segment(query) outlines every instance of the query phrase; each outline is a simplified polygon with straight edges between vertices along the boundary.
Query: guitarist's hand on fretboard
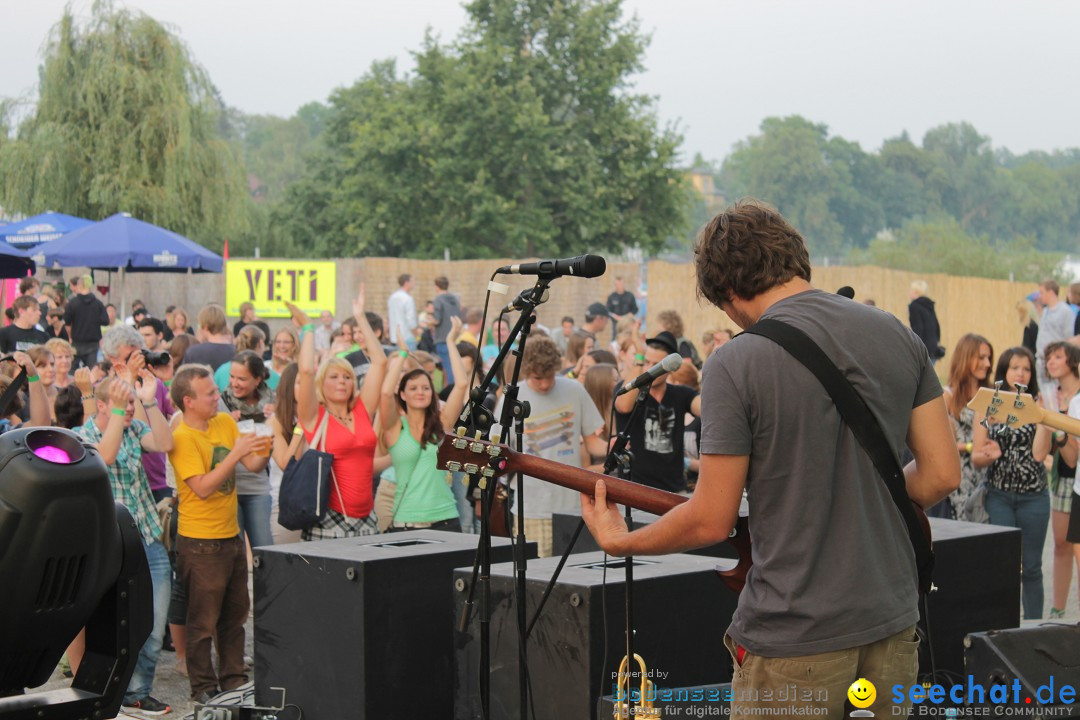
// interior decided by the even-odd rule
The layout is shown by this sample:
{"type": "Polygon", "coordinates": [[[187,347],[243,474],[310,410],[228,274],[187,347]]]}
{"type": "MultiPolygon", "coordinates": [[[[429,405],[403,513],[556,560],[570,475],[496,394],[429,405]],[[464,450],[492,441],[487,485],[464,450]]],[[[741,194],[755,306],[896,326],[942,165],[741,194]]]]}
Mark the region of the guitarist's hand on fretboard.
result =
{"type": "Polygon", "coordinates": [[[585,493],[581,493],[582,516],[589,530],[598,544],[607,554],[618,557],[625,554],[621,548],[621,542],[629,532],[627,525],[617,506],[607,500],[606,482],[598,480],[595,486],[595,498],[585,493]]]}

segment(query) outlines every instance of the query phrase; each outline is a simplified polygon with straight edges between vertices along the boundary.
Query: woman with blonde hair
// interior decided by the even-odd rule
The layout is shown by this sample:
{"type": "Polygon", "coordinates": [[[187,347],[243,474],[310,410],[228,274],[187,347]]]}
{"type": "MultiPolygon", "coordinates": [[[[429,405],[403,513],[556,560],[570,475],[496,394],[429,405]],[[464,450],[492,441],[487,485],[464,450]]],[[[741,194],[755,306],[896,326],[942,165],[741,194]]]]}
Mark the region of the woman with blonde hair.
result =
{"type": "Polygon", "coordinates": [[[1016,308],[1020,324],[1024,327],[1021,345],[1029,350],[1033,353],[1036,353],[1036,340],[1039,328],[1038,319],[1038,313],[1033,302],[1024,298],[1016,304],[1016,308]]]}
{"type": "Polygon", "coordinates": [[[174,338],[186,334],[194,335],[189,325],[189,318],[186,310],[178,307],[173,310],[172,316],[168,318],[169,324],[169,329],[174,333],[174,338]]]}
{"type": "Polygon", "coordinates": [[[936,507],[943,516],[961,520],[969,520],[964,507],[969,496],[979,484],[985,480],[985,467],[1001,456],[1001,449],[996,441],[989,439],[977,450],[974,446],[974,428],[977,421],[972,410],[966,406],[980,387],[989,387],[994,355],[992,345],[982,336],[969,332],[959,340],[951,358],[948,382],[944,390],[944,398],[953,427],[955,439],[962,466],[961,485],[936,507]]]}
{"type": "Polygon", "coordinates": [[[288,365],[297,361],[300,349],[300,340],[297,332],[292,326],[287,326],[276,331],[271,348],[271,371],[279,376],[288,365]]]}
{"type": "Polygon", "coordinates": [[[27,349],[27,353],[36,367],[41,386],[45,390],[51,419],[55,421],[55,412],[54,403],[57,393],[55,382],[56,377],[53,353],[44,345],[34,345],[27,349]]]}
{"type": "Polygon", "coordinates": [[[52,338],[45,343],[44,347],[52,353],[54,361],[55,378],[54,385],[57,390],[67,387],[74,382],[74,377],[71,373],[74,357],[74,348],[67,340],[60,338],[52,338]]]}
{"type": "Polygon", "coordinates": [[[365,293],[362,284],[352,305],[357,326],[364,338],[371,365],[358,391],[355,373],[351,364],[342,358],[330,357],[315,371],[314,324],[306,313],[291,303],[286,303],[294,321],[303,331],[298,365],[299,375],[296,399],[298,420],[307,442],[312,446],[317,431],[325,438],[325,451],[334,456],[327,514],[322,522],[302,532],[304,541],[377,534],[378,526],[374,511],[373,476],[377,438],[372,422],[378,407],[387,361],[385,353],[364,313],[365,293]]]}

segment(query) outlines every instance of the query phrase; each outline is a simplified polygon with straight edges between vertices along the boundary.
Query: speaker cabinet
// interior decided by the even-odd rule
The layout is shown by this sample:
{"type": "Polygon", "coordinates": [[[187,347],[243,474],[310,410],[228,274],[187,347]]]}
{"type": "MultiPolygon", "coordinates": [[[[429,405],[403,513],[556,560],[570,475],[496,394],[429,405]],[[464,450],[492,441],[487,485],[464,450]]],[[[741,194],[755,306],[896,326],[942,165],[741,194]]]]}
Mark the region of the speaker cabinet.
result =
{"type": "Polygon", "coordinates": [[[1080,716],[1075,704],[1080,694],[1080,627],[1054,624],[972,634],[965,641],[965,669],[972,685],[983,689],[985,695],[976,691],[971,699],[966,696],[972,692],[965,681],[965,698],[969,705],[984,707],[993,705],[991,687],[1006,686],[1009,705],[1017,706],[1037,706],[1047,717],[1080,716]],[[1018,680],[1020,689],[1018,699],[1013,694],[1018,680]]]}
{"type": "MultiPolygon", "coordinates": [[[[254,585],[255,700],[261,706],[280,706],[285,691],[284,703],[298,705],[307,720],[444,718],[452,715],[454,601],[451,576],[454,568],[473,566],[478,535],[426,530],[265,547],[255,550],[254,585]]],[[[510,540],[495,538],[492,549],[493,563],[512,560],[510,540]]],[[[535,557],[535,543],[527,549],[535,557]]]]}
{"type": "MultiPolygon", "coordinates": [[[[934,580],[937,590],[928,596],[929,617],[924,613],[919,622],[923,630],[929,629],[937,670],[961,675],[964,670],[964,637],[971,633],[1019,627],[1021,594],[1021,535],[1018,529],[976,523],[930,518],[936,561],[934,580]]],[[[930,654],[924,643],[920,656],[920,675],[931,673],[930,654]]]]}
{"type": "MultiPolygon", "coordinates": [[[[601,696],[612,695],[618,666],[625,653],[626,588],[623,559],[608,558],[605,568],[603,552],[574,555],[564,568],[527,643],[532,705],[537,719],[596,718],[601,696]]],[[[716,559],[689,555],[670,555],[635,559],[633,574],[634,652],[643,657],[654,682],[661,688],[678,688],[724,682],[731,679],[732,666],[722,640],[737,600],[715,573],[716,559]]],[[[491,720],[519,717],[518,642],[512,568],[505,564],[492,567],[491,672],[491,720]]],[[[456,653],[455,717],[459,720],[480,719],[479,688],[479,623],[474,615],[456,653]]],[[[551,557],[528,563],[526,598],[527,615],[530,620],[560,558],[551,557]]],[[[454,605],[459,611],[464,601],[468,574],[459,569],[454,574],[459,587],[454,605]]]]}

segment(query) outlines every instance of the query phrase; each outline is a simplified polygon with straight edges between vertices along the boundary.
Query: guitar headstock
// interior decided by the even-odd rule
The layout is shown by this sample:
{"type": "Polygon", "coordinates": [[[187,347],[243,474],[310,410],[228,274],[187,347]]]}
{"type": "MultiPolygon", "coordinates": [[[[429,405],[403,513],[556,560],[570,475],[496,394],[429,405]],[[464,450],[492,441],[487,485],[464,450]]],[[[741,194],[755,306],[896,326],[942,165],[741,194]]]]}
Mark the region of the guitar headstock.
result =
{"type": "Polygon", "coordinates": [[[976,420],[986,419],[991,423],[998,423],[1010,428],[1041,422],[1044,412],[1030,394],[1013,392],[1004,392],[996,388],[980,388],[967,406],[975,412],[976,420]]]}
{"type": "Polygon", "coordinates": [[[438,468],[456,472],[463,472],[488,478],[504,474],[506,448],[498,444],[478,439],[467,439],[459,430],[459,434],[445,433],[438,447],[438,468]]]}

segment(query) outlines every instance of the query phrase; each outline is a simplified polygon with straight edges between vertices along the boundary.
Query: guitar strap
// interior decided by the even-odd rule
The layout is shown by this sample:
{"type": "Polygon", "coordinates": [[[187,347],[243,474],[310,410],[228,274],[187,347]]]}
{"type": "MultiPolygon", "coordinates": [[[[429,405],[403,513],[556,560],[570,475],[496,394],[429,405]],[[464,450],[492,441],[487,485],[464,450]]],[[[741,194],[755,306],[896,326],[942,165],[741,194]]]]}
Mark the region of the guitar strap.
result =
{"type": "Polygon", "coordinates": [[[930,590],[935,559],[931,544],[923,532],[918,518],[906,491],[905,477],[898,458],[892,451],[882,427],[863,399],[844,375],[818,345],[802,331],[781,321],[767,318],[759,321],[744,332],[768,338],[783,348],[816,376],[833,400],[841,416],[870,458],[886,486],[906,525],[915,556],[920,590],[924,595],[930,590]]]}

